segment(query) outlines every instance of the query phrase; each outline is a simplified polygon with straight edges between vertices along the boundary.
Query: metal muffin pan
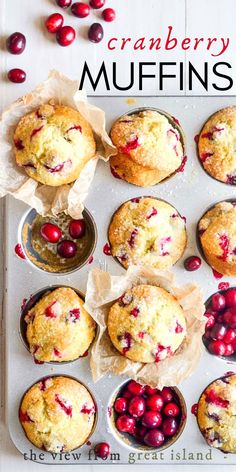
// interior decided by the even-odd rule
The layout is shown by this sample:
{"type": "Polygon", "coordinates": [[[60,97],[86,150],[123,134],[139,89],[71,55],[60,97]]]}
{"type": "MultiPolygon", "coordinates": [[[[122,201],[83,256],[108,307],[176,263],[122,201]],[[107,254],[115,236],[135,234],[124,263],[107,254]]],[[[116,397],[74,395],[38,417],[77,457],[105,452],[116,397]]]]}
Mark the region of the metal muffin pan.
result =
{"type": "MultiPolygon", "coordinates": [[[[178,386],[187,405],[187,419],[184,431],[173,445],[158,453],[132,451],[120,443],[112,433],[107,417],[110,396],[127,377],[108,375],[94,385],[89,366],[89,356],[65,365],[35,364],[20,338],[19,329],[22,300],[43,288],[53,285],[65,285],[77,288],[80,292],[85,293],[88,273],[93,267],[99,267],[115,275],[123,274],[124,270],[113,258],[103,254],[103,247],[107,241],[107,231],[112,215],[123,202],[135,197],[148,195],[165,200],[177,208],[181,215],[187,218],[188,245],[183,256],[173,268],[178,284],[196,281],[202,288],[204,300],[208,299],[218,288],[219,281],[229,281],[232,287],[236,285],[236,279],[225,277],[221,280],[215,280],[211,269],[203,259],[201,268],[195,272],[187,272],[183,265],[184,258],[199,253],[196,238],[196,226],[198,221],[208,208],[218,201],[236,197],[234,187],[216,181],[208,176],[202,168],[197,157],[194,136],[198,134],[207,118],[219,109],[236,103],[236,97],[139,97],[131,107],[153,107],[165,111],[179,120],[185,133],[188,159],[184,173],[179,173],[154,187],[140,188],[115,178],[111,174],[109,164],[100,161],[85,205],[95,220],[98,231],[98,239],[93,262],[70,274],[54,275],[41,271],[15,255],[14,248],[18,241],[19,227],[25,212],[29,210],[26,205],[12,198],[6,198],[5,217],[5,292],[4,306],[6,333],[7,391],[7,420],[11,437],[15,445],[26,457],[41,463],[54,464],[141,464],[223,464],[236,464],[236,454],[225,454],[207,445],[198,428],[195,416],[191,414],[191,406],[197,402],[202,392],[210,382],[235,368],[229,360],[223,360],[211,355],[203,348],[203,357],[198,367],[192,376],[178,386]],[[18,419],[18,409],[22,396],[27,389],[40,378],[52,375],[69,375],[85,383],[96,399],[98,408],[98,423],[89,443],[70,454],[54,456],[33,446],[25,437],[18,419]],[[94,456],[93,448],[95,444],[104,441],[109,442],[113,454],[105,461],[94,456]]],[[[113,121],[131,110],[126,98],[120,97],[91,97],[90,101],[105,110],[107,118],[107,130],[111,128],[113,121]]]]}

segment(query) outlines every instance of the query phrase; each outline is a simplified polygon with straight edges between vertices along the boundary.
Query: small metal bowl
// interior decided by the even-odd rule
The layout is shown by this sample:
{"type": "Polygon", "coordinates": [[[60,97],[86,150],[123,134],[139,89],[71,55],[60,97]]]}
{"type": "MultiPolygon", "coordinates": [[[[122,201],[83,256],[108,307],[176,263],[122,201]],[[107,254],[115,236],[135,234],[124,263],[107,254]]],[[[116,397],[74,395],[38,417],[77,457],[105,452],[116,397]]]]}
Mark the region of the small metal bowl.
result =
{"type": "MultiPolygon", "coordinates": [[[[205,392],[207,388],[209,388],[212,384],[218,380],[222,380],[234,375],[235,377],[236,373],[235,375],[233,372],[224,375],[214,380],[208,384],[206,388],[205,388],[201,394],[197,403],[197,406],[199,403],[201,398],[205,392]]],[[[209,446],[214,448],[214,447],[215,446],[210,445],[207,441],[204,435],[204,431],[201,428],[199,424],[198,415],[197,413],[196,415],[197,423],[199,430],[203,437],[205,441],[209,446]]],[[[236,453],[227,452],[222,449],[218,448],[216,448],[214,449],[216,449],[225,454],[230,454],[228,453],[234,454],[236,453]]]]}
{"type": "MultiPolygon", "coordinates": [[[[165,200],[154,196],[150,196],[146,195],[145,196],[141,196],[130,198],[132,199],[127,200],[120,205],[113,214],[110,221],[107,231],[107,239],[110,246],[111,248],[112,246],[109,237],[109,229],[112,222],[116,214],[124,204],[134,200],[136,199],[151,198],[156,200],[161,201],[168,204],[172,206],[180,216],[183,220],[184,219],[180,213],[179,212],[174,206],[165,200]]],[[[120,262],[116,256],[112,256],[115,261],[123,268],[124,268],[123,264],[120,262]]],[[[186,239],[186,244],[183,252],[179,259],[178,259],[174,265],[182,258],[186,248],[187,244],[187,240],[186,239]]],[[[185,220],[184,220],[185,224],[186,237],[188,237],[186,229],[186,224],[185,220]]]]}
{"type": "MultiPolygon", "coordinates": [[[[171,126],[178,131],[180,135],[180,139],[183,149],[183,158],[186,157],[186,138],[183,130],[178,120],[173,116],[169,113],[163,110],[153,107],[140,107],[128,111],[125,113],[119,116],[115,121],[115,122],[127,116],[138,114],[141,112],[146,111],[154,111],[166,117],[168,120],[171,126]]],[[[157,185],[158,185],[165,182],[173,177],[178,173],[178,169],[171,174],[156,184],[157,185]]],[[[111,131],[110,129],[109,136],[111,135],[111,131]]],[[[136,185],[134,184],[130,183],[132,185],[136,185]]]]}
{"type": "MultiPolygon", "coordinates": [[[[218,356],[210,352],[208,349],[209,340],[205,337],[205,333],[202,337],[202,340],[204,345],[206,349],[209,354],[217,359],[227,361],[228,365],[230,363],[234,364],[236,361],[236,353],[231,356],[218,356]]],[[[229,291],[233,289],[236,289],[236,287],[230,287],[227,289],[223,290],[219,290],[210,296],[205,303],[206,311],[209,306],[210,306],[213,295],[214,295],[217,293],[224,295],[229,291]]]]}
{"type": "Polygon", "coordinates": [[[114,411],[113,406],[116,399],[130,380],[126,380],[119,385],[113,392],[109,399],[107,413],[107,421],[110,429],[115,439],[123,446],[124,446],[130,450],[138,452],[159,452],[173,445],[179,438],[183,432],[186,424],[187,414],[187,409],[185,401],[183,395],[177,387],[171,387],[174,392],[178,398],[180,404],[181,410],[181,416],[179,428],[176,434],[166,441],[163,445],[158,448],[153,447],[143,444],[139,443],[135,438],[127,433],[122,433],[118,431],[115,424],[116,418],[116,414],[114,411]]]}
{"type": "MultiPolygon", "coordinates": [[[[84,301],[84,294],[75,288],[64,285],[54,285],[47,287],[41,289],[32,295],[21,310],[20,323],[20,329],[19,331],[21,339],[25,347],[32,357],[33,357],[30,351],[28,342],[26,334],[27,328],[27,324],[25,320],[25,317],[27,313],[42,297],[58,288],[64,287],[68,288],[72,288],[78,295],[84,301]]],[[[71,361],[64,361],[60,362],[54,361],[50,361],[48,362],[44,361],[45,364],[56,365],[64,365],[72,363],[83,357],[81,355],[80,357],[71,361]]]]}
{"type": "MultiPolygon", "coordinates": [[[[86,384],[77,378],[69,375],[61,374],[50,374],[39,379],[29,386],[22,396],[19,405],[18,414],[18,418],[19,418],[22,401],[27,392],[36,384],[44,380],[54,377],[61,377],[68,378],[74,380],[82,385],[87,389],[91,396],[93,400],[95,406],[95,410],[94,421],[92,429],[90,433],[86,439],[83,444],[76,448],[72,451],[79,449],[84,446],[91,437],[95,431],[98,421],[98,404],[94,396],[91,391],[86,385],[86,384]]],[[[24,429],[19,419],[21,426],[25,436],[30,443],[31,444],[35,447],[36,447],[40,450],[43,450],[45,453],[45,449],[38,448],[36,445],[32,443],[30,441],[26,434],[24,429]]]]}
{"type": "MultiPolygon", "coordinates": [[[[84,208],[83,215],[86,225],[86,238],[85,247],[80,257],[75,262],[74,258],[70,259],[67,259],[67,267],[62,267],[58,271],[58,263],[54,266],[45,259],[34,249],[32,242],[32,225],[37,215],[36,209],[30,209],[23,217],[19,227],[19,234],[18,239],[21,243],[25,255],[28,263],[35,268],[36,268],[51,275],[63,275],[72,273],[80,269],[88,262],[96,247],[97,241],[97,229],[96,224],[90,212],[84,208]]],[[[54,217],[52,221],[56,221],[54,217]]],[[[50,221],[50,216],[47,220],[50,221]]]]}

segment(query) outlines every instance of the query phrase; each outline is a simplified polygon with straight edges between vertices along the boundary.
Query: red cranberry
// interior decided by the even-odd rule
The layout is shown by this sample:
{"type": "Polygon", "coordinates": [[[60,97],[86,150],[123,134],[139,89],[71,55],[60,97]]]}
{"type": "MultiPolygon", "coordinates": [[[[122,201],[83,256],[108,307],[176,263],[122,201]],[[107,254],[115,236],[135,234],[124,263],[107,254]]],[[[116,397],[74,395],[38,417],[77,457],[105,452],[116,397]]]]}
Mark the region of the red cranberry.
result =
{"type": "Polygon", "coordinates": [[[6,45],[7,49],[11,54],[18,55],[22,53],[23,53],[24,50],[26,45],[26,40],[25,36],[21,33],[19,32],[15,32],[8,37],[6,41],[6,45]]]}
{"type": "Polygon", "coordinates": [[[150,395],[156,394],[157,393],[157,389],[149,386],[147,386],[149,385],[145,386],[145,394],[150,395]]]}
{"type": "Polygon", "coordinates": [[[213,310],[220,311],[224,309],[225,307],[225,298],[222,294],[218,293],[217,293],[212,296],[211,302],[213,310]]]}
{"type": "Polygon", "coordinates": [[[230,291],[229,289],[225,295],[226,307],[236,307],[236,289],[231,289],[230,291]]]}
{"type": "MultiPolygon", "coordinates": [[[[216,321],[214,316],[213,315],[209,315],[208,318],[207,322],[205,326],[206,329],[212,328],[214,325],[216,321]]],[[[206,317],[206,314],[205,315],[206,317]]]]}
{"type": "Polygon", "coordinates": [[[111,449],[109,444],[104,442],[100,443],[99,443],[96,445],[94,450],[96,455],[97,456],[103,459],[105,459],[109,456],[111,449]]]}
{"type": "Polygon", "coordinates": [[[104,21],[109,22],[111,22],[115,20],[116,16],[115,10],[111,8],[106,8],[102,13],[102,14],[104,21]]]}
{"type": "Polygon", "coordinates": [[[144,436],[145,436],[147,432],[147,428],[146,428],[142,426],[137,426],[135,430],[135,434],[134,434],[136,439],[141,442],[143,442],[144,436]]]}
{"type": "Polygon", "coordinates": [[[90,7],[88,4],[81,2],[75,2],[71,7],[71,11],[73,15],[80,18],[84,18],[88,16],[90,12],[90,7]]]}
{"type": "Polygon", "coordinates": [[[42,225],[40,229],[41,236],[47,241],[51,243],[56,243],[58,242],[62,235],[61,231],[58,226],[55,225],[51,223],[46,223],[42,225]]]}
{"type": "Polygon", "coordinates": [[[159,426],[162,422],[162,417],[160,413],[161,412],[155,411],[157,412],[151,411],[146,411],[143,416],[142,421],[142,425],[148,428],[155,428],[159,426]]]}
{"type": "Polygon", "coordinates": [[[176,403],[172,402],[171,402],[166,404],[164,409],[163,411],[166,416],[174,417],[179,415],[180,411],[180,409],[179,407],[176,403]]]}
{"type": "Polygon", "coordinates": [[[232,344],[227,344],[226,343],[225,348],[224,356],[230,356],[234,354],[234,348],[232,344]]]}
{"type": "Polygon", "coordinates": [[[114,405],[114,408],[117,413],[124,413],[127,409],[127,399],[123,397],[119,397],[121,398],[117,398],[114,405]]]}
{"type": "Polygon", "coordinates": [[[143,398],[139,396],[134,396],[130,401],[128,408],[129,413],[134,417],[137,418],[143,415],[143,414],[145,410],[145,402],[143,398]]]}
{"type": "Polygon", "coordinates": [[[90,27],[88,33],[88,37],[90,41],[95,43],[99,43],[103,38],[104,33],[102,25],[99,23],[93,23],[90,27]]]}
{"type": "Polygon", "coordinates": [[[15,69],[11,69],[8,73],[8,77],[9,81],[13,82],[14,83],[21,83],[25,82],[26,78],[26,74],[23,70],[18,68],[13,68],[15,69]]]}
{"type": "Polygon", "coordinates": [[[223,315],[223,319],[227,325],[228,324],[231,328],[236,328],[236,308],[234,307],[232,307],[225,311],[223,315]]]}
{"type": "Polygon", "coordinates": [[[195,271],[199,269],[201,265],[201,261],[200,257],[196,256],[189,256],[184,262],[184,266],[187,271],[195,271]]]}
{"type": "Polygon", "coordinates": [[[132,393],[130,391],[126,390],[122,393],[122,394],[124,398],[127,398],[125,399],[130,400],[131,397],[132,399],[132,393]]]}
{"type": "Polygon", "coordinates": [[[15,252],[18,257],[22,259],[26,259],[26,256],[25,255],[22,247],[21,244],[18,243],[15,247],[15,252]]]}
{"type": "Polygon", "coordinates": [[[68,240],[64,240],[60,242],[57,247],[57,251],[60,256],[64,258],[70,258],[74,257],[77,251],[77,247],[75,243],[72,241],[68,240]]]}
{"type": "Polygon", "coordinates": [[[57,13],[50,15],[47,19],[45,23],[47,29],[49,33],[56,33],[62,26],[64,22],[64,19],[62,15],[58,13],[57,13]]]}
{"type": "Polygon", "coordinates": [[[159,411],[162,409],[164,402],[162,396],[158,394],[153,394],[148,397],[146,401],[147,408],[153,411],[159,411]]]}
{"type": "Polygon", "coordinates": [[[103,7],[105,3],[105,0],[90,0],[90,4],[93,9],[99,9],[103,7]]]}
{"type": "Polygon", "coordinates": [[[145,386],[142,385],[133,380],[131,380],[128,385],[127,387],[128,389],[133,395],[138,396],[143,394],[145,390],[145,386]]]}
{"type": "Polygon", "coordinates": [[[148,431],[146,435],[144,437],[144,443],[152,447],[159,447],[163,444],[165,439],[164,435],[161,431],[157,429],[153,429],[153,430],[148,431]]]}
{"type": "Polygon", "coordinates": [[[227,329],[225,325],[218,323],[216,323],[211,330],[211,338],[214,340],[222,340],[224,337],[226,333],[227,329]]]}
{"type": "Polygon", "coordinates": [[[225,347],[226,345],[220,340],[216,340],[218,341],[213,341],[209,343],[208,348],[211,353],[219,356],[223,356],[225,352],[225,347]]]}
{"type": "Polygon", "coordinates": [[[86,225],[84,219],[81,219],[77,220],[71,220],[69,226],[69,232],[71,237],[75,239],[79,239],[81,238],[85,235],[86,229],[86,225]]]}
{"type": "Polygon", "coordinates": [[[56,0],[57,5],[62,8],[64,9],[69,7],[71,6],[72,0],[56,0]]]}
{"type": "Polygon", "coordinates": [[[135,419],[130,417],[126,415],[123,415],[119,417],[116,422],[116,426],[119,431],[122,432],[132,433],[134,431],[135,423],[135,419]]]}
{"type": "Polygon", "coordinates": [[[74,28],[73,28],[70,26],[63,26],[62,28],[57,31],[56,38],[59,45],[63,47],[69,46],[74,41],[76,34],[74,28]]]}
{"type": "Polygon", "coordinates": [[[165,403],[171,402],[173,398],[173,393],[171,389],[171,388],[168,387],[164,387],[161,392],[161,395],[164,402],[165,403]]]}
{"type": "Polygon", "coordinates": [[[177,431],[178,427],[178,423],[175,418],[168,418],[164,420],[162,426],[162,430],[165,436],[173,436],[177,431]]]}
{"type": "Polygon", "coordinates": [[[236,334],[235,330],[231,328],[232,329],[228,329],[223,339],[224,343],[229,344],[233,342],[236,338],[236,334]]]}

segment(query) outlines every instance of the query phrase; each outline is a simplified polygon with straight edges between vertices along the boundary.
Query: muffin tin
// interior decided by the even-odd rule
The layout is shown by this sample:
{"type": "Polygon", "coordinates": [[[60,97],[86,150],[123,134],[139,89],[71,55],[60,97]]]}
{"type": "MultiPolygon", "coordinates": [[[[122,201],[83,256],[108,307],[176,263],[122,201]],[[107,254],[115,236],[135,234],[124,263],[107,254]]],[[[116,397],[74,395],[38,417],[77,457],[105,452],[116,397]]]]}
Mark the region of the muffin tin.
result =
{"type": "MultiPolygon", "coordinates": [[[[188,245],[183,256],[173,268],[178,284],[196,281],[202,288],[205,301],[218,290],[218,282],[227,281],[234,287],[236,279],[224,277],[220,281],[214,278],[211,268],[203,261],[201,268],[195,272],[187,272],[183,266],[184,259],[191,255],[199,255],[196,237],[197,223],[208,207],[218,201],[235,197],[235,187],[218,182],[208,176],[199,163],[194,138],[199,132],[207,118],[218,109],[235,104],[236,99],[232,97],[143,97],[136,100],[135,107],[152,107],[163,110],[178,118],[186,135],[188,160],[184,171],[149,189],[137,187],[115,178],[111,174],[109,165],[100,160],[90,192],[85,204],[95,221],[98,229],[98,239],[93,262],[70,274],[52,274],[39,270],[27,261],[16,257],[14,249],[18,241],[22,219],[29,210],[24,204],[11,198],[6,198],[5,213],[5,291],[4,308],[6,328],[7,388],[7,419],[11,437],[16,447],[28,458],[41,463],[54,464],[96,464],[100,463],[137,464],[223,464],[236,464],[235,454],[225,454],[207,445],[198,428],[196,418],[191,412],[191,408],[207,385],[215,379],[234,369],[234,365],[230,359],[223,360],[211,355],[203,348],[203,357],[198,367],[192,376],[178,386],[187,405],[187,420],[184,430],[176,442],[163,451],[158,452],[134,450],[118,441],[109,421],[107,413],[111,397],[126,377],[107,376],[99,382],[93,383],[89,366],[89,356],[65,365],[48,364],[36,365],[21,340],[19,332],[22,300],[43,288],[55,285],[69,286],[85,293],[88,273],[94,266],[117,275],[124,273],[124,269],[112,258],[103,254],[103,248],[107,241],[107,231],[110,220],[115,210],[124,202],[132,198],[148,195],[162,199],[176,207],[181,214],[187,218],[188,245]],[[27,389],[40,378],[51,375],[65,375],[74,377],[82,382],[90,390],[96,401],[98,410],[97,424],[89,443],[70,454],[56,456],[36,448],[25,437],[18,419],[18,409],[22,396],[27,389]],[[106,441],[110,444],[112,453],[106,461],[95,457],[93,448],[97,443],[106,441]]],[[[108,131],[116,117],[131,112],[126,98],[121,97],[91,97],[90,101],[106,111],[108,131]]]]}

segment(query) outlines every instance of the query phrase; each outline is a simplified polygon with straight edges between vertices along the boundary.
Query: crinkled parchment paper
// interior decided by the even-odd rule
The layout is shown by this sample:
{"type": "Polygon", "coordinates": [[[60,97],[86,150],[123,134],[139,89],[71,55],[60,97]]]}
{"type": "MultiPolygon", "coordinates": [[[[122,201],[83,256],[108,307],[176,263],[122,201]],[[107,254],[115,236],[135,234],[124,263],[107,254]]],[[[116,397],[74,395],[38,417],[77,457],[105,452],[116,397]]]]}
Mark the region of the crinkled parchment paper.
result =
{"type": "Polygon", "coordinates": [[[47,80],[38,86],[35,90],[19,99],[3,112],[0,123],[0,197],[9,194],[33,207],[43,216],[56,215],[61,212],[67,213],[74,218],[79,218],[83,209],[83,202],[86,197],[95,172],[98,159],[108,160],[110,156],[116,152],[114,147],[105,129],[105,113],[100,109],[92,105],[87,102],[86,93],[78,90],[79,86],[78,82],[69,79],[56,71],[51,71],[47,80]],[[21,117],[33,110],[43,103],[48,103],[50,100],[77,109],[91,125],[94,132],[97,145],[97,152],[95,158],[86,164],[79,177],[74,183],[57,187],[52,187],[47,185],[43,185],[28,177],[26,173],[16,165],[13,148],[13,135],[16,127],[21,117]]]}
{"type": "Polygon", "coordinates": [[[98,324],[98,334],[91,351],[91,368],[94,381],[101,379],[105,374],[112,373],[119,375],[124,374],[144,384],[159,388],[177,385],[193,373],[200,359],[203,349],[202,337],[205,325],[203,297],[200,290],[196,284],[187,284],[178,288],[174,284],[174,275],[170,272],[163,272],[151,269],[133,266],[129,268],[125,275],[119,276],[112,276],[108,273],[96,268],[89,273],[85,303],[85,307],[98,324]],[[129,288],[134,285],[145,283],[159,286],[171,292],[176,298],[184,310],[187,327],[187,334],[185,339],[173,356],[157,363],[146,364],[134,362],[121,355],[111,343],[107,330],[107,319],[110,306],[129,288]]]}

